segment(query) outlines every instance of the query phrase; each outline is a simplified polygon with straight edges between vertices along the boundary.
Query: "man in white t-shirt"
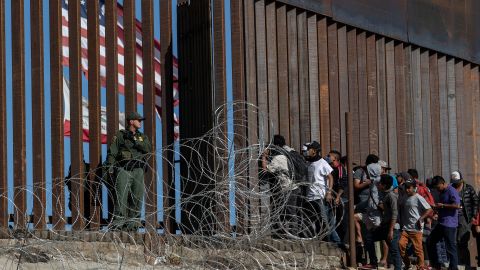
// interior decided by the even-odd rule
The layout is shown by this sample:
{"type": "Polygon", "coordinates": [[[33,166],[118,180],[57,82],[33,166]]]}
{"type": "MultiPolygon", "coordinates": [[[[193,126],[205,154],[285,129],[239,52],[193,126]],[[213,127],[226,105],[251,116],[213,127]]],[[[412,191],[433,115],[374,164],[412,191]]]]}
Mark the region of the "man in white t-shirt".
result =
{"type": "Polygon", "coordinates": [[[406,250],[409,240],[413,244],[415,253],[418,258],[417,265],[417,269],[424,269],[424,255],[422,242],[424,221],[432,212],[431,206],[423,197],[416,193],[416,182],[413,180],[407,180],[404,185],[405,192],[407,196],[400,210],[400,212],[402,231],[399,243],[400,252],[406,268],[410,267],[410,260],[408,254],[406,254],[406,250]]]}
{"type": "Polygon", "coordinates": [[[320,234],[325,233],[329,236],[329,240],[340,245],[341,241],[335,230],[335,218],[331,215],[331,211],[328,209],[333,201],[332,190],[333,183],[332,168],[321,156],[321,147],[319,143],[314,141],[307,145],[307,159],[310,163],[308,168],[307,181],[309,185],[307,189],[306,199],[307,209],[305,209],[308,220],[311,224],[311,229],[313,229],[313,233],[312,237],[318,236],[320,234]]]}

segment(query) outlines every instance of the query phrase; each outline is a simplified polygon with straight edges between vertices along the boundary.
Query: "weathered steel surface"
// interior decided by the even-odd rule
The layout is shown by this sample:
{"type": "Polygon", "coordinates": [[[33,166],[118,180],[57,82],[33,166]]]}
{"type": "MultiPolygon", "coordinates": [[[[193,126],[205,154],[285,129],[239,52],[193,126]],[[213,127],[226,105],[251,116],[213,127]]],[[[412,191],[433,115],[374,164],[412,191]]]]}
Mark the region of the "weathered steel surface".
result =
{"type": "Polygon", "coordinates": [[[173,168],[171,165],[174,161],[174,157],[172,149],[174,140],[173,103],[173,74],[172,31],[172,10],[171,1],[160,1],[160,36],[162,47],[161,51],[162,97],[162,147],[164,150],[162,154],[163,188],[163,202],[164,214],[163,221],[166,232],[174,233],[174,211],[171,210],[175,203],[174,191],[173,168]]]}
{"type": "Polygon", "coordinates": [[[327,41],[328,49],[327,53],[328,57],[328,68],[329,72],[328,77],[329,90],[328,92],[330,117],[329,122],[330,120],[330,145],[324,145],[325,149],[330,146],[332,150],[333,149],[340,149],[340,127],[339,104],[339,75],[338,52],[338,32],[337,23],[328,23],[327,29],[328,33],[328,43],[327,41]]]}
{"type": "Polygon", "coordinates": [[[359,139],[359,149],[360,157],[366,157],[370,153],[369,144],[369,130],[367,130],[369,126],[369,109],[367,85],[367,55],[366,32],[363,31],[357,34],[357,62],[358,92],[359,122],[360,126],[359,139]]]}
{"type": "Polygon", "coordinates": [[[125,111],[128,112],[137,111],[137,103],[136,101],[137,97],[136,66],[136,34],[135,25],[136,21],[135,16],[135,0],[125,0],[123,4],[124,6],[124,14],[123,18],[124,28],[125,42],[124,47],[125,51],[124,58],[124,65],[125,71],[124,75],[125,91],[125,111]]]}
{"type": "Polygon", "coordinates": [[[396,126],[397,128],[396,117],[396,104],[395,73],[394,40],[386,40],[385,49],[386,91],[386,104],[388,109],[386,111],[387,122],[388,142],[388,162],[391,168],[395,171],[398,169],[397,162],[397,133],[396,126]]]}
{"type": "MultiPolygon", "coordinates": [[[[144,122],[144,129],[145,133],[151,141],[154,150],[156,147],[156,92],[154,82],[155,78],[154,55],[154,8],[152,0],[142,0],[141,10],[142,12],[142,34],[143,56],[142,60],[143,65],[144,116],[146,119],[144,122]]],[[[156,231],[157,227],[157,188],[156,175],[157,171],[156,160],[156,154],[149,156],[148,163],[149,168],[145,176],[145,183],[146,197],[145,195],[146,229],[149,231],[156,231]]]]}
{"type": "MultiPolygon", "coordinates": [[[[346,152],[346,134],[345,121],[344,114],[349,111],[349,80],[348,63],[347,38],[347,26],[339,24],[337,24],[339,27],[337,31],[338,53],[338,79],[339,91],[338,95],[339,99],[338,101],[339,105],[337,108],[331,108],[339,110],[339,132],[340,130],[339,144],[340,144],[338,148],[331,148],[344,153],[346,152]]],[[[356,59],[353,59],[353,62],[356,63],[356,59]]]]}
{"type": "Polygon", "coordinates": [[[332,0],[278,0],[278,2],[280,2],[293,6],[310,11],[321,14],[331,17],[332,13],[332,0]]]}
{"type": "Polygon", "coordinates": [[[406,103],[405,70],[405,62],[404,45],[405,44],[401,43],[396,44],[394,49],[395,67],[395,84],[396,114],[397,147],[397,151],[398,171],[404,171],[408,169],[407,163],[410,153],[407,152],[407,141],[408,135],[406,131],[406,127],[407,123],[406,121],[407,115],[406,107],[406,103]]]}
{"type": "Polygon", "coordinates": [[[45,169],[45,139],[44,104],[44,71],[43,20],[43,9],[42,0],[30,0],[31,48],[31,70],[32,82],[35,82],[34,92],[32,90],[32,104],[33,154],[34,195],[33,208],[34,219],[35,229],[41,229],[45,228],[46,220],[45,214],[46,202],[45,169]]]}
{"type": "Polygon", "coordinates": [[[332,2],[332,16],[334,20],[341,22],[379,34],[389,37],[404,41],[408,40],[407,35],[407,18],[406,14],[407,8],[407,1],[405,0],[349,0],[336,0],[332,2]]]}
{"type": "Polygon", "coordinates": [[[51,111],[51,144],[57,146],[52,148],[52,194],[55,194],[52,199],[52,211],[53,215],[52,220],[54,230],[64,230],[65,220],[64,174],[64,146],[63,99],[63,91],[61,57],[61,50],[62,46],[61,39],[61,21],[62,17],[61,12],[61,0],[52,0],[49,2],[50,26],[50,77],[51,89],[50,93],[51,111]]]}
{"type": "MultiPolygon", "coordinates": [[[[309,82],[308,49],[308,39],[307,20],[307,16],[306,12],[302,12],[297,15],[298,50],[298,66],[299,70],[298,74],[299,90],[299,100],[300,122],[300,143],[308,142],[314,140],[318,140],[318,138],[311,138],[310,114],[309,93],[309,82]]],[[[301,145],[294,145],[295,148],[299,148],[301,145]]]]}
{"type": "Polygon", "coordinates": [[[271,136],[269,134],[268,104],[268,92],[267,61],[266,33],[265,16],[265,0],[261,0],[256,2],[255,3],[255,12],[256,56],[257,87],[257,97],[259,113],[259,127],[263,129],[265,142],[267,142],[271,136]]]}
{"type": "Polygon", "coordinates": [[[421,105],[422,117],[423,133],[422,131],[423,139],[423,144],[421,147],[423,150],[423,155],[424,169],[425,177],[433,177],[432,158],[432,142],[431,137],[432,133],[431,124],[431,117],[430,94],[430,73],[429,50],[421,50],[420,55],[420,65],[421,87],[421,105]]]}
{"type": "Polygon", "coordinates": [[[415,168],[415,140],[414,133],[415,135],[415,128],[413,100],[413,95],[412,76],[411,72],[412,68],[411,51],[412,46],[406,46],[404,51],[405,55],[405,77],[406,99],[405,109],[406,111],[406,126],[407,146],[407,154],[408,152],[407,164],[408,168],[415,168]]]}
{"type": "MultiPolygon", "coordinates": [[[[0,130],[1,128],[0,135],[3,138],[7,138],[7,131],[6,108],[7,104],[6,95],[6,71],[5,42],[5,1],[3,0],[0,3],[0,130]]],[[[7,165],[7,140],[4,139],[0,143],[0,193],[5,195],[8,190],[7,165]]],[[[0,215],[0,225],[3,229],[8,227],[8,200],[7,196],[1,196],[0,201],[0,208],[4,209],[0,215]]]]}
{"type": "Polygon", "coordinates": [[[360,130],[359,113],[361,109],[363,113],[366,107],[366,104],[362,104],[361,108],[360,107],[359,98],[357,68],[357,32],[355,28],[348,30],[347,37],[347,44],[348,72],[343,72],[344,76],[348,76],[348,83],[349,91],[348,95],[342,98],[345,99],[349,102],[349,112],[351,112],[350,116],[352,120],[352,124],[351,128],[352,132],[352,143],[351,147],[352,155],[352,162],[355,164],[361,164],[360,145],[359,139],[360,137],[360,130]]]}
{"type": "Polygon", "coordinates": [[[84,218],[84,185],[83,144],[82,106],[82,85],[80,65],[81,65],[81,57],[80,53],[81,47],[80,43],[81,39],[80,32],[80,2],[74,1],[70,1],[68,6],[69,24],[69,63],[70,93],[70,99],[71,139],[71,171],[72,179],[76,179],[72,183],[71,197],[73,228],[75,230],[80,230],[84,229],[85,222],[84,218]]]}
{"type": "Polygon", "coordinates": [[[310,135],[312,139],[321,142],[320,129],[320,111],[319,88],[319,79],[318,64],[319,60],[318,55],[318,47],[317,24],[317,15],[313,15],[308,17],[307,21],[308,35],[307,39],[308,41],[308,67],[309,89],[309,95],[308,97],[310,105],[310,123],[311,133],[310,135]]]}
{"type": "Polygon", "coordinates": [[[386,101],[387,103],[386,88],[386,81],[385,58],[385,38],[381,37],[376,40],[376,50],[377,66],[376,70],[377,80],[378,110],[378,124],[379,156],[387,160],[388,154],[388,143],[387,120],[387,108],[386,101]]]}
{"type": "Polygon", "coordinates": [[[458,128],[457,121],[457,114],[456,87],[455,64],[455,58],[447,58],[447,93],[448,101],[447,99],[448,109],[449,140],[450,166],[451,170],[455,170],[458,169],[458,153],[457,148],[458,143],[457,128],[458,128]]]}
{"type": "Polygon", "coordinates": [[[439,86],[438,54],[434,53],[430,55],[429,71],[430,73],[430,102],[431,134],[432,156],[432,169],[435,174],[439,174],[441,172],[442,164],[440,130],[440,121],[439,86]]]}
{"type": "MultiPolygon", "coordinates": [[[[290,132],[290,128],[289,121],[285,120],[290,118],[290,111],[287,109],[279,109],[282,108],[288,108],[289,100],[288,92],[289,82],[288,68],[286,68],[288,65],[288,57],[287,53],[277,53],[278,61],[278,74],[279,118],[283,120],[279,122],[279,132],[284,136],[287,143],[291,146],[290,132]]],[[[282,5],[277,8],[276,16],[277,24],[277,28],[276,26],[278,52],[287,52],[288,48],[287,32],[286,5],[282,5]]]]}
{"type": "Polygon", "coordinates": [[[441,174],[444,178],[449,176],[451,171],[450,166],[450,151],[449,147],[450,143],[449,136],[449,125],[448,102],[447,65],[446,56],[440,56],[438,59],[438,77],[439,110],[440,132],[441,157],[442,165],[442,174],[441,174]]]}
{"type": "Polygon", "coordinates": [[[372,34],[367,36],[367,49],[366,53],[367,61],[367,82],[368,104],[368,120],[369,126],[368,130],[369,142],[369,152],[377,155],[379,154],[378,141],[378,97],[377,78],[376,67],[377,63],[376,54],[376,36],[372,34]]]}
{"type": "Polygon", "coordinates": [[[289,94],[290,129],[291,147],[297,148],[301,146],[300,127],[299,93],[298,76],[299,71],[298,64],[297,19],[297,9],[292,9],[287,11],[287,25],[288,53],[288,68],[289,88],[288,86],[289,94]]]}
{"type": "Polygon", "coordinates": [[[319,69],[320,101],[320,132],[321,136],[320,143],[325,147],[330,146],[330,133],[329,129],[330,125],[330,121],[329,114],[330,116],[329,97],[329,66],[328,61],[329,57],[328,48],[328,38],[329,34],[327,26],[327,17],[321,17],[317,24],[318,42],[319,69]]]}
{"type": "Polygon", "coordinates": [[[26,183],[26,126],[25,103],[25,52],[24,29],[24,1],[13,1],[11,8],[11,24],[17,26],[17,30],[12,31],[12,59],[16,59],[12,63],[12,88],[16,91],[12,91],[12,109],[15,120],[13,123],[13,153],[14,195],[15,211],[14,215],[16,227],[26,228],[26,183]]]}
{"type": "Polygon", "coordinates": [[[88,30],[88,74],[89,128],[89,151],[90,171],[89,178],[85,180],[88,181],[89,193],[89,206],[86,206],[90,213],[85,214],[89,214],[90,228],[95,230],[100,228],[101,196],[96,195],[100,193],[100,181],[95,173],[98,166],[101,166],[102,159],[101,154],[101,114],[100,107],[101,103],[100,80],[100,55],[99,32],[99,23],[98,19],[99,9],[99,2],[95,0],[90,0],[87,2],[88,30]]]}
{"type": "Polygon", "coordinates": [[[276,2],[271,2],[266,5],[266,37],[267,57],[267,65],[268,87],[268,104],[270,124],[270,134],[278,134],[279,132],[280,121],[279,114],[279,106],[278,83],[278,69],[277,46],[277,41],[276,6],[276,2]]]}

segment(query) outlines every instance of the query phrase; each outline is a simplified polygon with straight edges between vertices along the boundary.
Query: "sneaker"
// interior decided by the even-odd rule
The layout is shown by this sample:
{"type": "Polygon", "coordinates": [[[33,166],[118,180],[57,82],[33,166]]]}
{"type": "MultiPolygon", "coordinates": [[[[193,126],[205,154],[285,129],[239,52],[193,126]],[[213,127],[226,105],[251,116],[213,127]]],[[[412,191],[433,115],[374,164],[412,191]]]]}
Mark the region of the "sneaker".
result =
{"type": "Polygon", "coordinates": [[[363,265],[359,268],[362,269],[378,269],[378,265],[370,264],[365,264],[367,265],[363,265]]]}

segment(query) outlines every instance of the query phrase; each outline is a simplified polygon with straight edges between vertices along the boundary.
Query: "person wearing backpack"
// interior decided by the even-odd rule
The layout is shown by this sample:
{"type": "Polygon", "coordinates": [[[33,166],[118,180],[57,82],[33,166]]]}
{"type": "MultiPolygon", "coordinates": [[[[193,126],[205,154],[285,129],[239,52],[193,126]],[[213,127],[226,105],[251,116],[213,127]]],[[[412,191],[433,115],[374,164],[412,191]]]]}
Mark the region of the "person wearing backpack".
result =
{"type": "Polygon", "coordinates": [[[457,191],[460,197],[460,202],[461,208],[458,215],[457,240],[459,265],[465,265],[465,269],[470,269],[470,253],[468,247],[468,243],[470,239],[471,225],[472,221],[475,217],[478,211],[479,198],[476,193],[474,188],[469,184],[465,183],[462,175],[460,171],[454,171],[451,175],[451,184],[457,191]]]}
{"type": "Polygon", "coordinates": [[[379,157],[373,154],[367,156],[365,161],[365,165],[354,168],[353,178],[354,182],[355,214],[354,218],[355,224],[355,229],[356,239],[355,237],[356,246],[357,262],[362,264],[366,264],[366,255],[364,249],[364,243],[362,235],[362,224],[361,226],[362,215],[365,211],[368,204],[369,192],[369,187],[373,182],[370,178],[368,173],[367,166],[374,163],[378,163],[379,157]]]}

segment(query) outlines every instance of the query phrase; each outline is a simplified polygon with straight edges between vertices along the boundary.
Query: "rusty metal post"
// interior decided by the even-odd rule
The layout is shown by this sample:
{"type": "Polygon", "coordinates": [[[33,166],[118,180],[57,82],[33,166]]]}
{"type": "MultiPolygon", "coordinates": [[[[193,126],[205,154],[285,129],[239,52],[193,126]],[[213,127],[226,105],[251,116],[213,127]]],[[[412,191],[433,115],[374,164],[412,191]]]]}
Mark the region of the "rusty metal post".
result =
{"type": "MultiPolygon", "coordinates": [[[[110,144],[112,140],[119,128],[119,112],[118,89],[118,77],[117,36],[117,5],[116,1],[105,1],[106,39],[106,74],[109,74],[106,79],[107,101],[107,133],[108,143],[110,144]]],[[[114,204],[114,191],[110,182],[107,186],[108,190],[107,194],[108,200],[108,209],[109,213],[108,220],[112,216],[114,204]]]]}
{"type": "Polygon", "coordinates": [[[98,19],[99,9],[99,0],[90,0],[87,2],[88,32],[88,99],[89,103],[88,107],[89,111],[89,152],[90,170],[88,179],[84,179],[88,182],[88,191],[89,205],[84,206],[89,210],[85,214],[90,224],[90,229],[95,230],[100,229],[100,209],[101,197],[97,195],[100,188],[100,182],[96,174],[97,167],[101,162],[101,115],[100,106],[101,102],[100,89],[100,75],[99,70],[100,66],[99,23],[98,19]]]}
{"type": "MultiPolygon", "coordinates": [[[[1,128],[0,135],[3,139],[7,137],[6,120],[6,79],[5,36],[5,1],[3,0],[0,3],[0,130],[1,128]]],[[[8,228],[8,201],[7,192],[8,188],[7,169],[7,140],[2,140],[0,143],[0,194],[3,194],[0,198],[0,209],[4,209],[0,214],[0,229],[2,230],[8,228]]]]}
{"type": "Polygon", "coordinates": [[[24,31],[24,1],[13,1],[11,8],[11,23],[16,30],[12,32],[12,59],[16,59],[12,63],[12,90],[12,106],[15,119],[13,123],[13,147],[14,193],[15,215],[15,225],[19,228],[26,228],[26,187],[26,135],[25,102],[25,54],[24,31]]]}
{"type": "Polygon", "coordinates": [[[84,200],[83,196],[84,192],[84,187],[83,142],[82,107],[82,85],[81,74],[80,35],[80,1],[69,1],[68,11],[69,19],[69,53],[70,93],[70,98],[71,138],[71,166],[72,184],[71,197],[73,228],[75,230],[80,230],[84,229],[84,200]]]}
{"type": "Polygon", "coordinates": [[[52,0],[49,2],[50,30],[50,64],[51,96],[50,100],[51,104],[51,133],[52,155],[52,192],[54,195],[52,199],[52,210],[53,214],[52,221],[55,230],[63,230],[65,227],[65,216],[64,175],[64,146],[63,99],[61,55],[62,42],[61,41],[61,29],[62,25],[61,2],[60,0],[52,0]]]}
{"type": "Polygon", "coordinates": [[[154,153],[149,157],[148,162],[149,169],[145,176],[145,188],[146,192],[145,197],[145,209],[146,229],[151,232],[156,232],[157,224],[157,196],[156,173],[156,158],[155,154],[156,138],[156,100],[156,96],[154,80],[155,80],[154,57],[154,26],[154,17],[153,13],[154,9],[152,0],[142,0],[142,28],[143,66],[144,106],[144,117],[146,117],[144,129],[146,134],[151,141],[154,151],[154,153]]]}
{"type": "Polygon", "coordinates": [[[135,21],[136,23],[135,14],[135,0],[125,0],[123,12],[124,12],[123,20],[124,24],[125,42],[124,68],[125,68],[124,78],[124,83],[125,87],[124,91],[125,95],[125,108],[126,112],[137,111],[137,100],[136,63],[136,38],[135,21]]]}
{"type": "Polygon", "coordinates": [[[174,133],[173,110],[173,66],[172,43],[172,10],[171,1],[163,0],[160,3],[160,30],[161,52],[161,73],[162,107],[162,138],[163,160],[162,164],[163,178],[163,206],[164,216],[163,220],[165,233],[174,233],[174,227],[175,220],[173,208],[175,204],[173,170],[174,158],[173,153],[174,133]]]}
{"type": "Polygon", "coordinates": [[[30,0],[30,11],[31,17],[30,21],[31,27],[31,79],[35,86],[32,90],[32,107],[33,151],[33,174],[34,188],[33,186],[34,198],[33,203],[34,225],[36,229],[45,229],[46,221],[45,215],[46,203],[45,168],[45,135],[44,112],[44,62],[43,29],[43,7],[42,0],[30,0]]]}
{"type": "Polygon", "coordinates": [[[354,199],[353,172],[352,157],[353,153],[352,144],[352,121],[350,113],[346,111],[345,115],[346,131],[347,131],[346,135],[347,147],[346,145],[348,163],[347,167],[349,199],[348,208],[348,214],[349,236],[350,257],[349,266],[353,268],[356,264],[356,259],[355,236],[354,211],[354,199]]]}

